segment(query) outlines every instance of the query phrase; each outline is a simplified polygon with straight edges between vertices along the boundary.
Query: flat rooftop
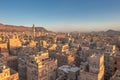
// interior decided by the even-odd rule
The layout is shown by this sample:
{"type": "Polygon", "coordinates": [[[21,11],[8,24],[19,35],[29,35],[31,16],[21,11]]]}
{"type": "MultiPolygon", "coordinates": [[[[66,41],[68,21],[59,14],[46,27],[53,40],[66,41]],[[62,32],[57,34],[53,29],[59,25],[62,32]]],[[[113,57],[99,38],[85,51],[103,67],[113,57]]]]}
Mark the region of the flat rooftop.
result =
{"type": "Polygon", "coordinates": [[[67,73],[72,72],[76,72],[80,70],[80,68],[75,66],[64,65],[58,68],[58,69],[63,71],[67,73]]]}

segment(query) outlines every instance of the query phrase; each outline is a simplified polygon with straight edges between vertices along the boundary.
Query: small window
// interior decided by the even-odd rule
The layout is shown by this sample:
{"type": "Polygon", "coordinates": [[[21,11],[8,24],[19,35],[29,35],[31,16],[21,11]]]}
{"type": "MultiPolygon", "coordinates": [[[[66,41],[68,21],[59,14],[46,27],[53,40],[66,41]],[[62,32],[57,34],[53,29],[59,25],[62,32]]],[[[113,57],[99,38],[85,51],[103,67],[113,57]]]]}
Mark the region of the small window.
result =
{"type": "Polygon", "coordinates": [[[115,61],[114,64],[117,64],[117,61],[115,61]]]}
{"type": "Polygon", "coordinates": [[[97,68],[97,64],[95,62],[93,65],[93,68],[97,68]]]}

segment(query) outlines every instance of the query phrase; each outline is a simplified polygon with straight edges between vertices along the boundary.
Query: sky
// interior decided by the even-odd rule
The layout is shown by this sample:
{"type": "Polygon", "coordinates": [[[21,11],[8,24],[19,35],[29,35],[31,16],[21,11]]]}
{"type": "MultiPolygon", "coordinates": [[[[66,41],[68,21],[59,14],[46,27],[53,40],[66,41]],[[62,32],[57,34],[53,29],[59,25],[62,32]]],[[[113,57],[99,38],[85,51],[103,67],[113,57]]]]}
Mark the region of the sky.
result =
{"type": "Polygon", "coordinates": [[[49,30],[56,31],[82,31],[80,32],[89,31],[98,31],[112,29],[116,30],[120,30],[120,0],[0,0],[0,23],[7,24],[16,25],[32,26],[32,24],[35,24],[35,26],[42,26],[49,30]]]}

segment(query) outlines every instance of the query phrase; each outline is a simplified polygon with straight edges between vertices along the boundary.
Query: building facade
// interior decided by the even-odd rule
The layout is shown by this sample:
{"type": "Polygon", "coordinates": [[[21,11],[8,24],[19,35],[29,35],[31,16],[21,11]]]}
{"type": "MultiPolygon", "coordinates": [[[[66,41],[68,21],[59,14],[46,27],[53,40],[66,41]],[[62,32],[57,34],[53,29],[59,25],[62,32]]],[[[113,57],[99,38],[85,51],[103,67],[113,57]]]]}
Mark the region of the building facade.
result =
{"type": "Polygon", "coordinates": [[[4,66],[0,66],[0,80],[19,80],[19,77],[17,72],[8,67],[4,66]]]}
{"type": "Polygon", "coordinates": [[[56,74],[57,64],[57,60],[53,59],[51,59],[48,57],[48,53],[38,53],[36,56],[32,55],[31,57],[30,55],[29,61],[27,63],[27,80],[55,80],[56,78],[56,74]]]}
{"type": "Polygon", "coordinates": [[[88,63],[85,64],[87,65],[83,65],[81,68],[80,73],[80,80],[104,80],[104,54],[94,54],[88,58],[88,63]]]}

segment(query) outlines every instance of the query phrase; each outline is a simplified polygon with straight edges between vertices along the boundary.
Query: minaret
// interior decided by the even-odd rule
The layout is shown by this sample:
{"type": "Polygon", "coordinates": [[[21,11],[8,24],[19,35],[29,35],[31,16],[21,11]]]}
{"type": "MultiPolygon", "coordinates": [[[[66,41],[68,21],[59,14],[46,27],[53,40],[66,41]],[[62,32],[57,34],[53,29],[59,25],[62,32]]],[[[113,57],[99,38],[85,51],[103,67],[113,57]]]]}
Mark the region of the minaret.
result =
{"type": "Polygon", "coordinates": [[[35,40],[35,25],[33,24],[32,29],[33,33],[33,37],[35,40]]]}
{"type": "Polygon", "coordinates": [[[11,54],[10,51],[10,38],[8,37],[7,45],[8,53],[11,54]]]}

